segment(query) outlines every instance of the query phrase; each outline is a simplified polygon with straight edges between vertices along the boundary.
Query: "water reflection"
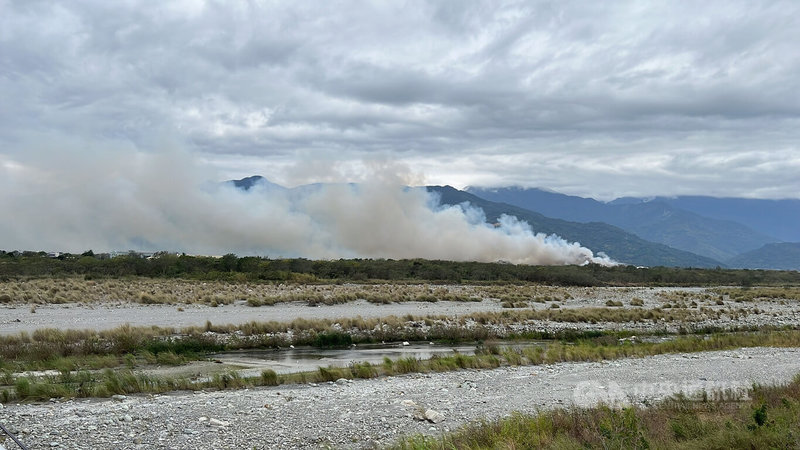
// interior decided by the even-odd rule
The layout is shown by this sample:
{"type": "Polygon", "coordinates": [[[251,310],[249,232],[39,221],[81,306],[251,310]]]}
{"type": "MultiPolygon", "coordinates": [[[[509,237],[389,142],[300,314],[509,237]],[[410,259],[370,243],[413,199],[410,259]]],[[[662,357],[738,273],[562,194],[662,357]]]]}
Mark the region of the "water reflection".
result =
{"type": "Polygon", "coordinates": [[[411,343],[407,345],[397,344],[361,344],[353,347],[340,349],[323,349],[307,347],[284,349],[250,350],[218,353],[210,356],[227,364],[273,369],[278,373],[289,373],[315,370],[321,366],[345,367],[354,362],[368,362],[374,364],[380,364],[386,356],[393,360],[410,357],[420,359],[429,359],[435,355],[449,355],[455,352],[468,355],[473,355],[478,347],[478,343],[453,345],[424,343],[411,343]]]}

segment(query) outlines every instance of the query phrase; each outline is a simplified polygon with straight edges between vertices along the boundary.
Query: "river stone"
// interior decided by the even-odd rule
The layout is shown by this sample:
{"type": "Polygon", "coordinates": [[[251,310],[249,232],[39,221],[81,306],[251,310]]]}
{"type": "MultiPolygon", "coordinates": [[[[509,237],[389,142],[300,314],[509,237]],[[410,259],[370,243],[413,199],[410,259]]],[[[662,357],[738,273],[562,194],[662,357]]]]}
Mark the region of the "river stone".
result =
{"type": "Polygon", "coordinates": [[[226,421],[219,420],[214,418],[210,418],[212,419],[209,419],[209,425],[216,426],[227,427],[230,423],[226,421]]]}
{"type": "Polygon", "coordinates": [[[444,421],[446,417],[442,413],[432,409],[427,409],[424,414],[424,418],[428,421],[435,424],[444,421]]]}

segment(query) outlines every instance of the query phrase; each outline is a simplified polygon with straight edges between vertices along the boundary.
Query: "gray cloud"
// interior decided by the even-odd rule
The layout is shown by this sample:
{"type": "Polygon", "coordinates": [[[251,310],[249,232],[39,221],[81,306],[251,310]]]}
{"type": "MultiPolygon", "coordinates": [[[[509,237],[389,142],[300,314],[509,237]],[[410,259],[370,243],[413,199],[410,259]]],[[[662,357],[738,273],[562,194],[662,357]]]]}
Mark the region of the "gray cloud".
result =
{"type": "Polygon", "coordinates": [[[544,186],[569,193],[607,198],[625,195],[701,194],[797,198],[799,190],[800,55],[794,49],[800,38],[800,6],[795,2],[617,3],[537,2],[279,3],[170,2],[165,4],[2,0],[0,20],[0,163],[32,165],[31,149],[80,155],[101,153],[106,146],[159,154],[167,144],[184,147],[208,161],[209,177],[223,178],[261,173],[288,185],[310,181],[314,174],[299,168],[306,160],[336,166],[341,181],[364,178],[362,159],[389,157],[413,166],[433,183],[544,186]],[[67,150],[58,148],[62,140],[71,142],[67,150]]]}

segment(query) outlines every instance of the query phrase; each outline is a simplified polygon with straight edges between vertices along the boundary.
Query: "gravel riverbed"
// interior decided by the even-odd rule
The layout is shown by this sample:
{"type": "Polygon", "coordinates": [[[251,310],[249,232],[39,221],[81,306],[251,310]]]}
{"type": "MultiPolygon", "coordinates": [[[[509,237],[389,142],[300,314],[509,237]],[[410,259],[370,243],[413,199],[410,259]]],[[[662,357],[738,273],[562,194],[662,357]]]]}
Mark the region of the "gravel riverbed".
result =
{"type": "Polygon", "coordinates": [[[322,448],[366,448],[389,444],[401,436],[416,433],[439,434],[478,419],[503,417],[514,411],[531,412],[570,404],[589,405],[601,400],[638,403],[655,400],[676,392],[729,389],[743,391],[754,383],[784,383],[800,372],[800,349],[749,348],[730,351],[668,355],[592,363],[564,363],[541,366],[506,367],[490,370],[468,370],[445,373],[409,375],[375,379],[242,390],[129,396],[106,400],[84,400],[54,401],[42,404],[6,404],[0,410],[0,422],[18,433],[20,438],[32,448],[165,449],[322,448]]]}
{"type": "MultiPolygon", "coordinates": [[[[454,318],[480,312],[506,311],[496,299],[485,299],[477,302],[405,302],[385,304],[375,304],[362,300],[332,305],[310,306],[303,302],[282,302],[272,306],[252,307],[241,301],[217,307],[200,304],[181,305],[141,304],[133,302],[102,302],[90,304],[51,304],[39,305],[13,304],[0,305],[0,335],[16,334],[23,331],[30,332],[43,328],[104,330],[118,327],[122,325],[174,327],[203,326],[209,321],[217,325],[267,321],[288,322],[297,319],[331,319],[360,317],[371,318],[394,316],[443,316],[454,318]]],[[[695,316],[690,324],[695,327],[721,327],[800,326],[800,302],[796,299],[772,299],[764,301],[739,303],[727,301],[723,306],[707,300],[700,305],[713,312],[722,311],[725,315],[707,317],[696,308],[691,310],[695,316]]],[[[571,298],[559,302],[531,303],[529,309],[550,309],[556,304],[561,309],[585,308],[589,307],[606,308],[608,300],[620,302],[620,308],[635,308],[630,304],[633,299],[641,299],[643,309],[661,308],[667,302],[660,295],[676,292],[684,292],[701,295],[711,291],[700,287],[686,288],[661,287],[653,288],[573,288],[559,288],[569,293],[571,298]]],[[[566,328],[583,330],[624,329],[646,332],[675,331],[685,323],[679,321],[657,324],[651,322],[625,323],[560,323],[549,321],[532,321],[518,331],[540,330],[555,331],[566,328]]]]}

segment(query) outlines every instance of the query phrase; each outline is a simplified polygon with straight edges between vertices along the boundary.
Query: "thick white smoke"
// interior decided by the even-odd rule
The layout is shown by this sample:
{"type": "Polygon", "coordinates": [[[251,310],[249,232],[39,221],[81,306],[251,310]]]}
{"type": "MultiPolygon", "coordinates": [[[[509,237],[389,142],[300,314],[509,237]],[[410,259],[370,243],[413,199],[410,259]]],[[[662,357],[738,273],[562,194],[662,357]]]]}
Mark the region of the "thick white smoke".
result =
{"type": "Polygon", "coordinates": [[[467,205],[440,207],[435,197],[421,189],[407,189],[384,176],[376,176],[376,181],[353,185],[328,185],[291,192],[259,185],[246,192],[229,185],[208,182],[214,174],[199,169],[189,157],[139,154],[133,158],[122,155],[61,164],[57,161],[28,165],[0,159],[0,209],[5,219],[0,222],[0,249],[83,251],[138,250],[167,250],[198,254],[216,255],[229,254],[319,258],[422,258],[467,261],[503,261],[531,264],[582,264],[590,262],[612,264],[607,258],[594,256],[591,250],[555,237],[534,233],[529,226],[513,217],[503,216],[496,227],[485,223],[483,212],[467,205]]]}

